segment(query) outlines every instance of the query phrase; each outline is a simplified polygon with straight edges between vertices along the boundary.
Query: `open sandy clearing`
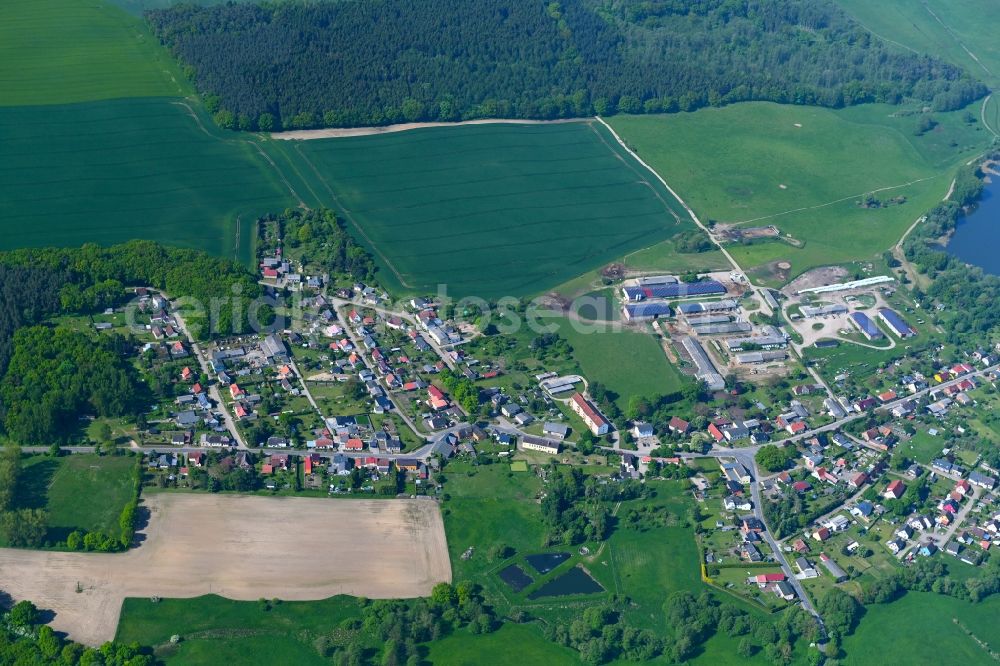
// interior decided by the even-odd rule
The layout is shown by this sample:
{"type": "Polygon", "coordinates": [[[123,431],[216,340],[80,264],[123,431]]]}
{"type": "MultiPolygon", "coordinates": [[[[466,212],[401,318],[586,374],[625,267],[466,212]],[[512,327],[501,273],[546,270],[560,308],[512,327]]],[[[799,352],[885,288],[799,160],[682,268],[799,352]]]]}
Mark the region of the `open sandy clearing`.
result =
{"type": "Polygon", "coordinates": [[[28,599],[56,613],[51,626],[80,642],[95,645],[114,638],[123,600],[127,596],[188,598],[211,593],[238,600],[254,600],[262,597],[312,601],[342,594],[380,598],[428,597],[434,584],[452,579],[443,523],[437,503],[425,500],[342,500],[186,494],[158,494],[144,500],[152,515],[141,546],[124,554],[61,553],[0,548],[0,588],[18,599],[28,599]]]}

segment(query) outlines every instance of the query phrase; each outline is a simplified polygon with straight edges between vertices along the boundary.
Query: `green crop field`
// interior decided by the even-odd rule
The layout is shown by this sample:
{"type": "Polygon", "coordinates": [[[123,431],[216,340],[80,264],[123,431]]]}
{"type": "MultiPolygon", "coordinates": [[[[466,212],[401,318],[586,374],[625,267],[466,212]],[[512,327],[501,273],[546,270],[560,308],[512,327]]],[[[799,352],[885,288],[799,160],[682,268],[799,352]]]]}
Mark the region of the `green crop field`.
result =
{"type": "Polygon", "coordinates": [[[801,248],[779,240],[731,247],[734,257],[746,268],[783,260],[792,264],[791,277],[814,266],[872,257],[894,244],[911,223],[945,195],[956,166],[985,149],[993,135],[977,120],[978,106],[973,105],[966,111],[932,114],[937,127],[917,137],[917,116],[900,107],[873,105],[836,110],[757,103],[665,116],[620,116],[609,120],[619,134],[677,191],[706,223],[710,220],[741,226],[776,225],[782,233],[801,243],[801,248]],[[875,209],[863,208],[857,203],[866,192],[885,189],[875,195],[884,200],[903,195],[907,203],[875,209]]]}
{"type": "Polygon", "coordinates": [[[438,284],[447,284],[451,295],[476,295],[488,298],[536,294],[631,251],[649,246],[692,226],[667,191],[621,149],[606,130],[595,122],[546,125],[483,125],[427,129],[377,136],[306,141],[289,147],[269,146],[267,150],[295,151],[307,167],[306,180],[314,196],[339,208],[375,251],[387,277],[402,291],[434,291],[438,284]]]}
{"type": "Polygon", "coordinates": [[[103,0],[6,0],[0,7],[0,105],[25,105],[58,104],[126,97],[176,96],[185,94],[190,90],[168,52],[158,44],[140,19],[103,0]]]}
{"type": "Polygon", "coordinates": [[[994,650],[1000,642],[995,613],[1000,613],[1000,598],[993,597],[977,605],[936,594],[910,592],[901,599],[889,604],[869,606],[857,630],[842,642],[848,656],[842,663],[854,666],[865,666],[887,663],[940,664],[995,664],[991,656],[965,630],[971,631],[976,638],[985,642],[994,650]],[[933,640],[914,640],[918,636],[933,636],[933,640]]]}
{"type": "Polygon", "coordinates": [[[64,540],[73,529],[117,534],[119,515],[133,494],[132,473],[136,460],[131,456],[111,457],[79,454],[58,458],[35,456],[26,458],[18,487],[17,505],[26,508],[42,508],[48,512],[49,540],[54,541],[64,540]]]}
{"type": "Polygon", "coordinates": [[[46,245],[112,244],[137,237],[203,249],[216,254],[250,259],[253,230],[251,223],[259,214],[284,208],[293,202],[278,175],[247,140],[212,129],[201,111],[167,99],[153,98],[94,102],[75,105],[0,108],[0,209],[4,211],[0,249],[46,245]],[[244,222],[237,247],[236,219],[244,222]]]}

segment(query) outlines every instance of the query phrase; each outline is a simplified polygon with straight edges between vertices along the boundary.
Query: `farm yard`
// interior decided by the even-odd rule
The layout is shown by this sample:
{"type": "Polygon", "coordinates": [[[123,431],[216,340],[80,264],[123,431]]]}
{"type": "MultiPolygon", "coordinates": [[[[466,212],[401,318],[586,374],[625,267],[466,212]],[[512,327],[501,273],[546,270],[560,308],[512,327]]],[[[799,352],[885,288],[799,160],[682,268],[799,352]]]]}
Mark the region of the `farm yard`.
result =
{"type": "Polygon", "coordinates": [[[0,549],[0,567],[5,573],[3,589],[17,599],[30,598],[40,606],[56,611],[52,626],[79,641],[97,645],[114,637],[124,597],[189,597],[212,594],[243,600],[277,597],[288,600],[323,599],[340,593],[377,598],[402,598],[428,595],[434,584],[452,579],[444,530],[437,504],[427,501],[390,501],[303,499],[181,494],[152,494],[143,501],[152,514],[141,546],[123,554],[58,553],[9,549],[0,549]]]}
{"type": "Polygon", "coordinates": [[[342,212],[385,267],[384,279],[403,292],[435,291],[438,284],[447,284],[450,295],[490,298],[536,294],[627,253],[694,228],[676,202],[656,180],[621,149],[607,131],[595,122],[542,125],[482,125],[423,129],[377,136],[314,140],[270,148],[295,153],[306,165],[312,192],[342,212]]]}
{"type": "Polygon", "coordinates": [[[0,168],[0,206],[4,211],[0,249],[58,244],[71,246],[91,242],[109,245],[138,237],[205,250],[220,255],[250,260],[254,218],[268,211],[282,209],[292,202],[277,176],[246,139],[224,138],[202,111],[165,98],[147,98],[40,107],[0,107],[0,148],[5,158],[0,168]],[[235,231],[238,217],[243,223],[242,234],[235,231]]]}
{"type": "Polygon", "coordinates": [[[954,168],[986,147],[993,135],[978,122],[968,122],[966,112],[978,116],[978,105],[961,112],[933,113],[934,129],[916,136],[919,115],[881,104],[834,110],[763,103],[751,103],[668,116],[615,116],[608,121],[639,155],[663,176],[707,224],[711,220],[739,227],[777,225],[784,239],[730,245],[730,252],[747,269],[777,261],[791,263],[791,278],[815,266],[873,257],[893,245],[914,220],[946,195],[954,168]],[[858,205],[864,193],[891,187],[875,194],[885,205],[877,208],[858,205]],[[889,203],[894,197],[906,197],[906,203],[889,203]],[[844,233],[828,234],[830,228],[840,229],[844,233]]]}

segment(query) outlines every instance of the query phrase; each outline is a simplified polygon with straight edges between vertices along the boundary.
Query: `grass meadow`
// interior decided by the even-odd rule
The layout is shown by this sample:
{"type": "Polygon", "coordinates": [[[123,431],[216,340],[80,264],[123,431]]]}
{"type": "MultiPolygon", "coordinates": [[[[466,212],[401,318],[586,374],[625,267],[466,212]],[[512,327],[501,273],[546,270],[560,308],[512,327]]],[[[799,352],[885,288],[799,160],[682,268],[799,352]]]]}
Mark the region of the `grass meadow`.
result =
{"type": "Polygon", "coordinates": [[[649,332],[627,329],[621,331],[586,333],[577,330],[568,319],[558,319],[559,332],[569,343],[585,377],[592,382],[599,382],[618,395],[616,402],[621,410],[626,410],[630,397],[637,395],[647,397],[672,394],[680,390],[690,379],[679,372],[677,368],[668,361],[658,338],[649,332]]]}
{"type": "MultiPolygon", "coordinates": [[[[803,245],[799,247],[776,241],[729,248],[745,268],[780,260],[792,263],[792,277],[814,266],[872,257],[893,245],[911,223],[945,195],[955,168],[987,146],[992,135],[978,122],[967,122],[964,111],[932,115],[938,124],[932,131],[916,137],[917,115],[904,115],[902,106],[870,105],[839,110],[760,103],[751,103],[668,116],[622,116],[609,119],[614,129],[690,204],[703,220],[745,226],[773,224],[803,245]],[[884,200],[905,195],[907,203],[868,210],[856,205],[862,194],[883,188],[892,188],[876,195],[884,200]]],[[[978,106],[972,105],[967,112],[978,116],[978,106]]]]}
{"type": "MultiPolygon", "coordinates": [[[[88,454],[75,454],[56,458],[45,456],[33,456],[25,459],[22,474],[19,483],[16,504],[23,508],[42,508],[48,512],[49,541],[64,540],[69,533],[76,529],[116,534],[119,530],[119,515],[132,496],[132,471],[137,459],[130,456],[104,457],[88,454]]],[[[0,535],[0,545],[4,545],[0,535]]]]}
{"type": "Polygon", "coordinates": [[[694,227],[665,189],[621,149],[605,129],[593,122],[544,125],[485,125],[424,129],[378,136],[304,141],[288,146],[268,146],[268,150],[294,154],[287,160],[304,162],[308,193],[342,211],[349,222],[375,252],[390,281],[403,291],[432,291],[443,282],[454,296],[475,295],[489,298],[540,293],[586,271],[694,227]]]}
{"type": "Polygon", "coordinates": [[[190,88],[175,62],[150,33],[142,21],[105,0],[6,0],[0,7],[0,106],[60,104],[128,97],[180,96],[190,93],[190,88]]]}
{"type": "Polygon", "coordinates": [[[190,599],[163,599],[155,603],[148,599],[130,598],[125,600],[116,639],[123,642],[134,642],[155,647],[157,658],[171,664],[192,665],[206,665],[224,663],[261,665],[274,664],[329,664],[331,660],[322,658],[313,645],[314,640],[325,635],[335,635],[343,621],[360,618],[360,609],[353,598],[340,596],[320,601],[302,602],[284,602],[273,604],[266,611],[259,602],[235,601],[211,595],[190,599]],[[168,642],[174,634],[183,636],[184,641],[175,645],[168,642]]]}
{"type": "Polygon", "coordinates": [[[994,662],[990,655],[967,634],[967,630],[995,650],[1000,641],[996,618],[1000,610],[1000,597],[995,596],[977,605],[932,593],[909,592],[901,599],[886,605],[869,606],[859,626],[842,644],[848,656],[841,663],[852,666],[871,666],[887,663],[937,664],[990,664],[994,662]],[[933,637],[932,641],[920,637],[933,637]]]}
{"type": "Polygon", "coordinates": [[[215,254],[250,260],[254,218],[267,211],[280,210],[293,202],[278,175],[247,140],[215,130],[200,110],[163,98],[145,98],[57,106],[0,108],[0,151],[5,158],[0,165],[0,207],[4,212],[0,249],[58,244],[71,246],[91,242],[111,244],[139,237],[171,244],[200,248],[215,254]],[[244,223],[238,247],[236,226],[238,217],[244,223]]]}

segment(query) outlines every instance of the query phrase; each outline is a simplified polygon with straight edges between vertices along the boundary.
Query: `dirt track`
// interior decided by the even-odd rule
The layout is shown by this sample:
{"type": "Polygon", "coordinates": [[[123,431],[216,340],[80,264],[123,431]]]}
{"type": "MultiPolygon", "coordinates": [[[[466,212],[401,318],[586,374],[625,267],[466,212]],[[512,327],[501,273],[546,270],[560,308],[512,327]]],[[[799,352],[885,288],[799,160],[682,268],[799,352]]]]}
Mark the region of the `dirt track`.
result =
{"type": "Polygon", "coordinates": [[[51,626],[80,642],[97,645],[115,636],[123,598],[156,596],[186,598],[211,593],[238,600],[255,600],[262,597],[290,600],[316,600],[342,593],[373,598],[403,598],[429,595],[434,584],[452,579],[443,522],[437,504],[427,500],[367,500],[246,497],[192,494],[160,494],[144,499],[152,514],[143,545],[124,554],[59,553],[0,548],[0,587],[17,599],[26,598],[56,613],[51,626]],[[84,590],[75,592],[78,581],[84,590]]]}
{"type": "Polygon", "coordinates": [[[516,124],[521,125],[570,123],[588,121],[587,117],[573,119],[541,120],[519,119],[483,119],[455,122],[438,122],[406,123],[384,126],[345,128],[332,128],[309,130],[295,130],[271,133],[271,138],[281,140],[305,140],[367,136],[407,131],[417,129],[436,127],[453,127],[467,125],[498,124],[516,124]]]}

